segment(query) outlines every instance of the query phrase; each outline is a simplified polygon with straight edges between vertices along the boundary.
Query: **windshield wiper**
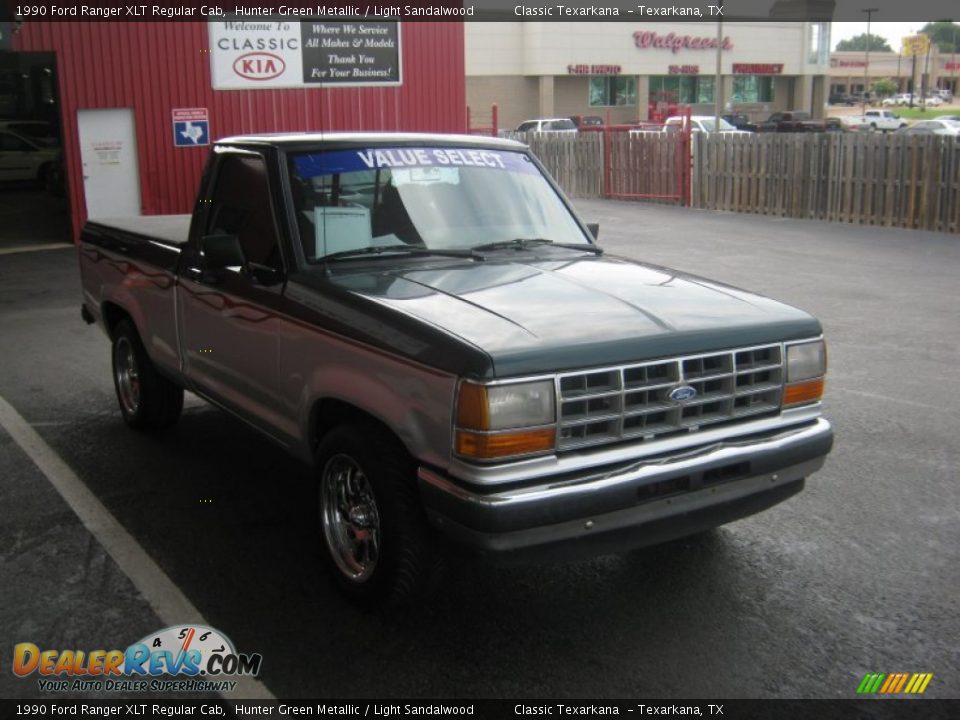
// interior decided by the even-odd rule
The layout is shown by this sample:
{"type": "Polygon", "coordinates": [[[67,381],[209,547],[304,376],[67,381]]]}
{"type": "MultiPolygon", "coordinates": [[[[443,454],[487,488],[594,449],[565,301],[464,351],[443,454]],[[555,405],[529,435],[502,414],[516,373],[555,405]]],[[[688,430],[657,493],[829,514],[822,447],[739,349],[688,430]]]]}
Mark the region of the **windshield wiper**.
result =
{"type": "Polygon", "coordinates": [[[584,243],[580,244],[570,243],[557,243],[551,240],[543,238],[518,238],[511,240],[494,242],[481,245],[470,248],[474,252],[480,252],[504,249],[513,249],[520,250],[537,245],[548,245],[552,247],[584,251],[593,253],[599,255],[604,253],[603,249],[597,245],[584,243]]]}
{"type": "Polygon", "coordinates": [[[367,256],[378,256],[386,254],[398,254],[424,256],[428,255],[475,259],[476,257],[471,251],[465,250],[443,249],[432,249],[422,246],[386,245],[381,246],[374,246],[345,250],[332,253],[317,258],[315,262],[321,262],[367,256]]]}

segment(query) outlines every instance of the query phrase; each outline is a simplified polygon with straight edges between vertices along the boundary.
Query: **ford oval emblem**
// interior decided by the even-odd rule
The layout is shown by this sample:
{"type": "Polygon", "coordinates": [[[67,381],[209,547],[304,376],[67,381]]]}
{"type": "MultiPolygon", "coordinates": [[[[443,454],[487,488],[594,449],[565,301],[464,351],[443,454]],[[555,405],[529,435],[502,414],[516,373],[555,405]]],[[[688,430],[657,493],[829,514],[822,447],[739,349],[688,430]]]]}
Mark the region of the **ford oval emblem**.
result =
{"type": "Polygon", "coordinates": [[[668,396],[671,401],[678,402],[684,402],[693,399],[697,394],[697,390],[689,385],[683,385],[673,389],[668,396]]]}

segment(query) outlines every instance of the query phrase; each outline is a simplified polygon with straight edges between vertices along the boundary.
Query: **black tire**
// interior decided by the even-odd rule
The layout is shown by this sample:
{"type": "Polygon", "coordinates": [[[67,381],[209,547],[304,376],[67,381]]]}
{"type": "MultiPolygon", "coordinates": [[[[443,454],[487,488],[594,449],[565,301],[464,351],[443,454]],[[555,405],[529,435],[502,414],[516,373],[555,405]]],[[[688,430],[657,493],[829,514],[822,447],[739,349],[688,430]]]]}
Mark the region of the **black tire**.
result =
{"type": "Polygon", "coordinates": [[[171,426],[179,419],[183,404],[183,389],[158,373],[147,353],[132,322],[126,319],[119,322],[113,332],[112,355],[113,378],[118,401],[125,423],[136,430],[160,430],[171,426]]]}
{"type": "Polygon", "coordinates": [[[358,422],[333,428],[322,440],[316,454],[319,532],[329,570],[336,585],[351,601],[366,609],[395,607],[407,604],[424,594],[439,571],[439,558],[433,532],[427,523],[415,484],[415,464],[400,443],[391,435],[373,423],[358,422]]]}

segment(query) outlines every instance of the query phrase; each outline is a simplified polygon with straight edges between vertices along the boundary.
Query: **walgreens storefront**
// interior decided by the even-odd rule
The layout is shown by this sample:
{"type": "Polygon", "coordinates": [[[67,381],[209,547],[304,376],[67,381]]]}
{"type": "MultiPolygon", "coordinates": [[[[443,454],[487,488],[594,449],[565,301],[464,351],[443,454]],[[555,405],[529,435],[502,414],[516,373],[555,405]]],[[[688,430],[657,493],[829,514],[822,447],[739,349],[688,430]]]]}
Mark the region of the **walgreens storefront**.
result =
{"type": "Polygon", "coordinates": [[[497,104],[502,128],[509,128],[529,118],[599,115],[617,123],[654,119],[669,113],[679,105],[692,105],[694,113],[713,113],[718,91],[716,80],[718,50],[720,58],[720,99],[725,111],[742,112],[759,118],[779,109],[803,109],[820,116],[826,97],[829,66],[829,23],[773,21],[749,23],[723,23],[719,38],[714,23],[659,23],[648,25],[624,22],[598,23],[467,23],[465,37],[468,105],[477,110],[497,104]]]}

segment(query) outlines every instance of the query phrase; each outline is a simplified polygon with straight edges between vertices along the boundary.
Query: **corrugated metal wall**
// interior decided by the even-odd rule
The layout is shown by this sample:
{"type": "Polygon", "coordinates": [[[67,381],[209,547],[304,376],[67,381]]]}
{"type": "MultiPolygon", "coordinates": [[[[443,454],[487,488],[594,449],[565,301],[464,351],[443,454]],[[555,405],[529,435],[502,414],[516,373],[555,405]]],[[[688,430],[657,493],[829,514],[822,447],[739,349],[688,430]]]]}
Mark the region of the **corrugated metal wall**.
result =
{"type": "Polygon", "coordinates": [[[208,148],[174,148],[172,139],[171,110],[175,108],[208,107],[212,139],[240,133],[315,130],[463,132],[466,127],[463,23],[402,23],[403,85],[395,87],[225,91],[212,90],[207,22],[109,23],[25,22],[14,40],[14,50],[56,52],[65,154],[75,237],[86,216],[77,128],[77,109],[134,108],[141,178],[143,214],[189,213],[208,148]]]}

